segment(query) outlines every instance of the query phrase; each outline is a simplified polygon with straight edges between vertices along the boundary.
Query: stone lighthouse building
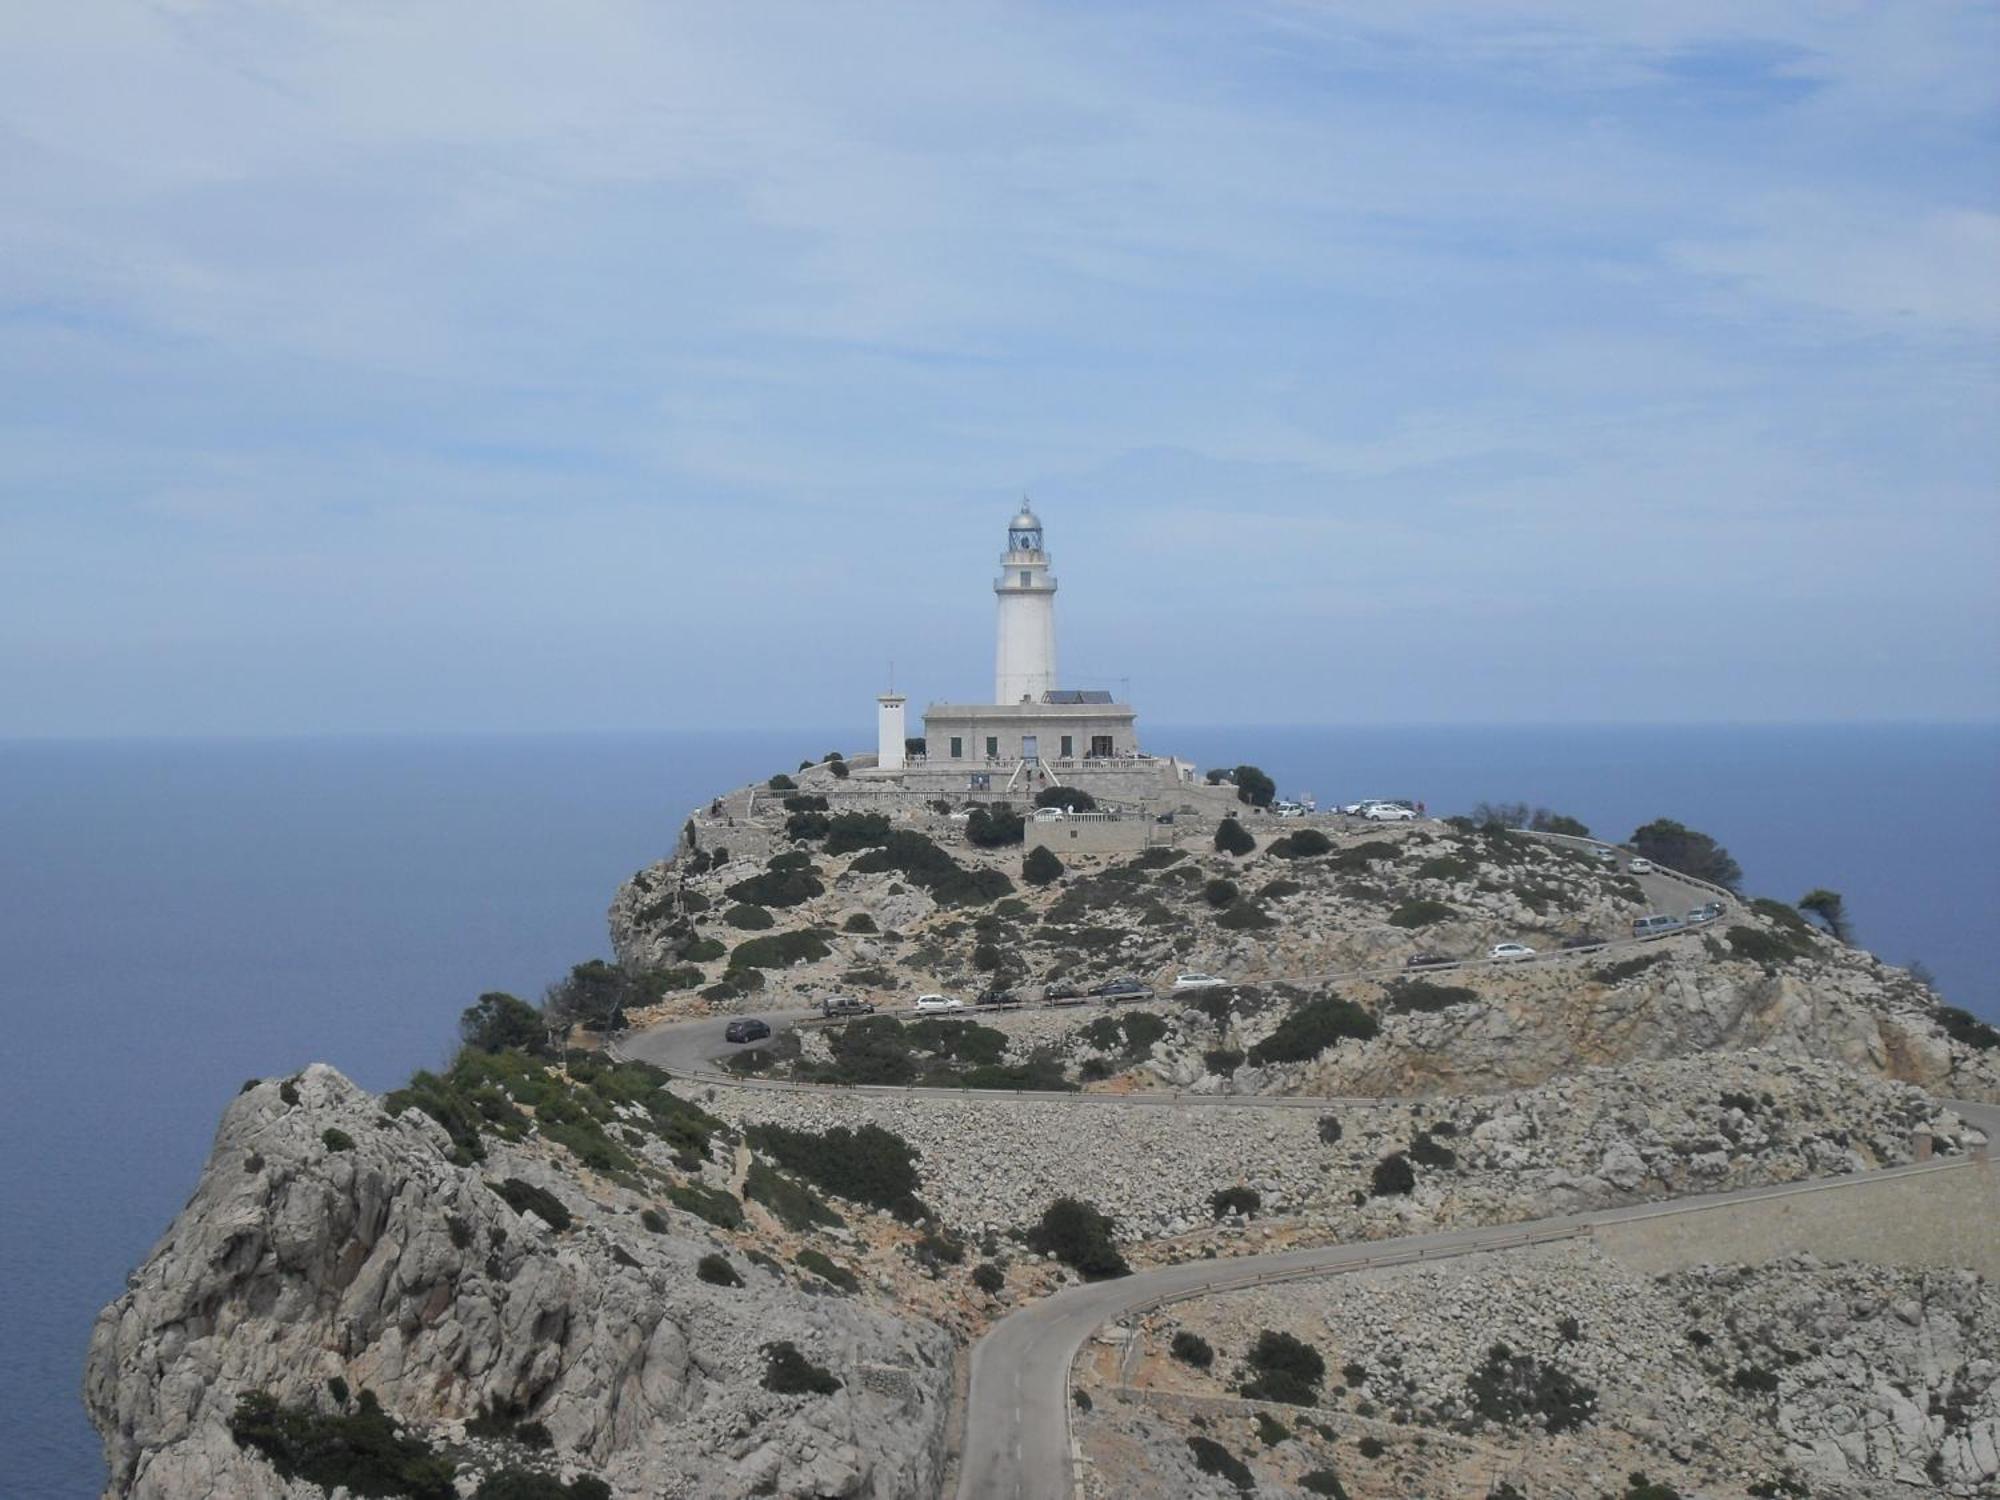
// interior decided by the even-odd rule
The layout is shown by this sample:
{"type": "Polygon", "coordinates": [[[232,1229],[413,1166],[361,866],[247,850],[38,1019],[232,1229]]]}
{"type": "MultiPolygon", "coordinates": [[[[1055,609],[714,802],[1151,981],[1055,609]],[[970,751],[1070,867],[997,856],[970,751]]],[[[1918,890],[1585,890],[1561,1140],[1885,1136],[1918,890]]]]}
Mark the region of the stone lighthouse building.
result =
{"type": "Polygon", "coordinates": [[[995,704],[1039,703],[1057,688],[1054,622],[1054,600],[1058,582],[1049,574],[1050,560],[1044,548],[1042,524],[1025,502],[1008,526],[1006,550],[994,588],[998,604],[995,704]]]}

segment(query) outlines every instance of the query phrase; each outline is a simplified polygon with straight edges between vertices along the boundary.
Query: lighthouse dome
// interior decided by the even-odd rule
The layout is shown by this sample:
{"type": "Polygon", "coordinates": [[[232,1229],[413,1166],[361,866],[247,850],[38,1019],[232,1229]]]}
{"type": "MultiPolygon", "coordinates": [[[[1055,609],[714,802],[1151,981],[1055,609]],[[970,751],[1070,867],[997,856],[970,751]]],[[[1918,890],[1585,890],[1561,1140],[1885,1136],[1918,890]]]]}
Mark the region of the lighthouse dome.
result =
{"type": "Polygon", "coordinates": [[[1029,552],[1039,552],[1043,550],[1043,524],[1024,499],[1019,510],[1008,526],[1008,548],[1010,553],[1029,552]]]}

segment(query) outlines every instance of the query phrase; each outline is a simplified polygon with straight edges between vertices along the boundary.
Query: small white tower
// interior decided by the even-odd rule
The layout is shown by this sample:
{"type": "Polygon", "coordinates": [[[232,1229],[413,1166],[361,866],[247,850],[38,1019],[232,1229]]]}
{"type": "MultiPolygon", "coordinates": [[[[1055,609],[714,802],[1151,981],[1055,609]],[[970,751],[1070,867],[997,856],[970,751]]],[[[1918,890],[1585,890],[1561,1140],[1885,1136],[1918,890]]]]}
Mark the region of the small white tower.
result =
{"type": "Polygon", "coordinates": [[[1054,617],[1053,608],[1057,582],[1049,573],[1050,559],[1044,550],[1042,524],[1025,502],[1008,527],[1008,550],[1002,560],[1002,571],[994,585],[998,606],[995,704],[1006,705],[1038,701],[1056,686],[1054,617]]]}
{"type": "Polygon", "coordinates": [[[903,770],[906,764],[906,696],[890,692],[878,695],[878,768],[885,770],[903,770]]]}

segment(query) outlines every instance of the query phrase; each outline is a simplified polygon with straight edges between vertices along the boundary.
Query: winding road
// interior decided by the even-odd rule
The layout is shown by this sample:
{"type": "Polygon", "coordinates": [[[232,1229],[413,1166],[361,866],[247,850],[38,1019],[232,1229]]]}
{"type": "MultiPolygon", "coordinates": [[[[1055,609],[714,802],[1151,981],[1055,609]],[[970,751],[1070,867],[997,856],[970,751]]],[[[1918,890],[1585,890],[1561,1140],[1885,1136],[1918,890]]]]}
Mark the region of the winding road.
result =
{"type": "MultiPolygon", "coordinates": [[[[1101,1325],[1180,1297],[1273,1281],[1457,1256],[1572,1238],[1603,1226],[1661,1214],[1824,1190],[1836,1184],[1948,1170],[1950,1162],[1884,1169],[1842,1178],[1734,1190],[1518,1223],[1445,1230],[1415,1236],[1230,1259],[1188,1261],[1109,1281],[1079,1284],[1023,1307],[995,1324],[974,1347],[958,1471],[957,1500],[1049,1500],[1081,1492],[1069,1427],[1071,1366],[1083,1345],[1101,1325]]],[[[619,1039],[617,1055],[647,1062],[684,1079],[740,1088],[956,1099],[1030,1099],[1086,1107],[1302,1108],[1401,1103],[1390,1099],[1176,1093],[1107,1094],[820,1085],[744,1077],[718,1071],[714,1062],[731,1048],[723,1034],[729,1015],[659,1025],[619,1039]]],[[[1675,913],[1724,892],[1662,873],[1639,878],[1655,910],[1675,913]]],[[[2000,1142],[2000,1105],[1944,1100],[1991,1139],[2000,1142]]],[[[1620,939],[1586,948],[1540,954],[1532,963],[1562,962],[1667,939],[1620,939]]],[[[775,1035],[820,1018],[815,1010],[760,1011],[775,1035]]],[[[1292,980],[1312,984],[1405,975],[1406,969],[1375,969],[1292,980]]],[[[1500,964],[1475,958],[1440,967],[1446,971],[1500,964]]],[[[954,1018],[977,1019],[985,1013],[969,1007],[954,1018]]]]}

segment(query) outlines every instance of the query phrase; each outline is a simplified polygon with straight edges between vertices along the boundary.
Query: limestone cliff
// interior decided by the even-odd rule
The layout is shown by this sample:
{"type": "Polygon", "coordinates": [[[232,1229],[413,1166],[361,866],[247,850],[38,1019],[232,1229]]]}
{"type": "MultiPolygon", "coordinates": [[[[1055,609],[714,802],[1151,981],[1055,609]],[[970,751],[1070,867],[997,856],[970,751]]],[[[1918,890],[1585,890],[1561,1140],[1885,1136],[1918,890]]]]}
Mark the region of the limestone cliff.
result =
{"type": "Polygon", "coordinates": [[[417,1108],[389,1118],[378,1099],[318,1065],[293,1080],[260,1082],[229,1105],[194,1197],[94,1330],[86,1373],[86,1404],[105,1439],[112,1496],[317,1496],[232,1440],[228,1421],[242,1393],[262,1390],[288,1405],[328,1409],[330,1381],[373,1393],[384,1408],[462,1464],[463,1486],[502,1463],[605,1478],[616,1493],[656,1496],[862,1496],[893,1500],[933,1496],[939,1478],[952,1351],[941,1329],[807,1290],[771,1268],[735,1261],[740,1287],[698,1279],[698,1259],[726,1246],[692,1215],[655,1209],[657,1233],[640,1220],[645,1195],[565,1164],[543,1145],[491,1141],[475,1166],[455,1165],[447,1133],[417,1108]],[[765,1346],[783,1341],[840,1372],[842,1387],[830,1396],[780,1395],[764,1388],[765,1346]],[[532,1416],[553,1440],[547,1452],[467,1438],[466,1422],[484,1409],[532,1416]],[[565,1229],[509,1204],[529,1197],[515,1183],[552,1194],[565,1229]]]}

